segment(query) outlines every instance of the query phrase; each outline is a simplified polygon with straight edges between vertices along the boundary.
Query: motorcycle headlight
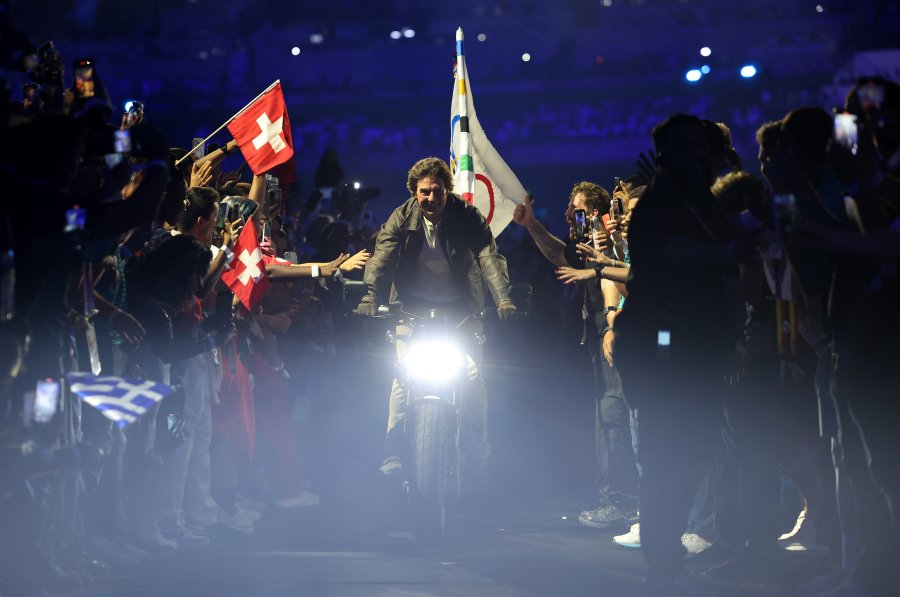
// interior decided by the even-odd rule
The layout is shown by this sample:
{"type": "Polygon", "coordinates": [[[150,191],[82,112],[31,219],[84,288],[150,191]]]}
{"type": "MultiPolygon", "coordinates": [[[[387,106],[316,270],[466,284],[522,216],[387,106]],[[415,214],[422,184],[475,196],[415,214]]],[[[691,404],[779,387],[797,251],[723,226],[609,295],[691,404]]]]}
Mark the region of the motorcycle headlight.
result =
{"type": "Polygon", "coordinates": [[[464,353],[454,344],[446,341],[426,340],[411,344],[407,353],[401,362],[408,373],[414,378],[442,382],[449,381],[463,370],[465,359],[464,353]]]}

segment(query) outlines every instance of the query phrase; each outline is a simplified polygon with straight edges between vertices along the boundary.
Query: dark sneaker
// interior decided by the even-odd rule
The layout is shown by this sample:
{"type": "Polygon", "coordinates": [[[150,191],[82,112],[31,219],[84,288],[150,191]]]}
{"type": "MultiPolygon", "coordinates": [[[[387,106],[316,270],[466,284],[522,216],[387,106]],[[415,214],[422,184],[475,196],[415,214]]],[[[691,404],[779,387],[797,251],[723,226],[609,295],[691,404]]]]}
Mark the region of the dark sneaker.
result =
{"type": "Polygon", "coordinates": [[[627,528],[626,512],[611,504],[608,504],[594,510],[582,511],[579,516],[579,523],[589,527],[601,529],[622,528],[627,528]]]}

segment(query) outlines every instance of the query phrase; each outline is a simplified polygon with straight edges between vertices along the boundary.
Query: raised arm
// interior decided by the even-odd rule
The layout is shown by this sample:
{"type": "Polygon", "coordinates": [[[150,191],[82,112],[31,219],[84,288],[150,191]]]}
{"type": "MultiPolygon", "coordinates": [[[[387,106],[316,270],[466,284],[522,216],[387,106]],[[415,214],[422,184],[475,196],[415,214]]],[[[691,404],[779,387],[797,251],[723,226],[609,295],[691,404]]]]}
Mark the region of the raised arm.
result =
{"type": "Polygon", "coordinates": [[[539,249],[546,259],[557,266],[562,267],[571,265],[565,260],[565,242],[551,234],[535,217],[533,211],[533,203],[529,195],[522,204],[516,206],[513,215],[513,221],[526,228],[539,249]]]}

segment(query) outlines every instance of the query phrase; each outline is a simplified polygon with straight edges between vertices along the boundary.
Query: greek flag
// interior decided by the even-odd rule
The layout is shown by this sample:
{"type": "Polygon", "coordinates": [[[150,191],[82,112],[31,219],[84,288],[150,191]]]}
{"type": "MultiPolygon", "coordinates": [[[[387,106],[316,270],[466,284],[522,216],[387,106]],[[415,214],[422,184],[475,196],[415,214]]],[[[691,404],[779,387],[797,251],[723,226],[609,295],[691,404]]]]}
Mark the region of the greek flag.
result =
{"type": "Polygon", "coordinates": [[[169,386],[151,381],[111,376],[96,376],[89,373],[74,372],[66,375],[70,390],[84,402],[92,406],[120,427],[125,428],[150,410],[174,389],[169,386]]]}

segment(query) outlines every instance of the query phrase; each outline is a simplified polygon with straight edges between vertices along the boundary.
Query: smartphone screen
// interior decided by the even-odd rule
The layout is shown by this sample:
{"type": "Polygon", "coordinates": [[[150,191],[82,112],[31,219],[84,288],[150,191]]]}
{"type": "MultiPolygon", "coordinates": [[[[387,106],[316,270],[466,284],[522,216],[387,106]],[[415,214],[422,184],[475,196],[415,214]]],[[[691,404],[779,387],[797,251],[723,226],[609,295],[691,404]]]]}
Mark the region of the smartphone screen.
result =
{"type": "Polygon", "coordinates": [[[583,236],[587,233],[586,224],[586,217],[585,210],[581,209],[576,209],[574,213],[575,231],[577,236],[583,236]]]}
{"type": "Polygon", "coordinates": [[[64,228],[64,232],[71,232],[77,230],[84,230],[86,218],[85,213],[85,209],[75,205],[73,208],[66,211],[66,224],[64,228]]]}
{"type": "Polygon", "coordinates": [[[194,160],[197,160],[204,157],[206,154],[206,147],[203,143],[204,139],[202,138],[193,138],[192,143],[192,153],[194,160]]]}
{"type": "Polygon", "coordinates": [[[52,379],[46,379],[37,381],[33,407],[33,421],[36,423],[46,423],[50,421],[56,413],[58,409],[60,393],[60,381],[52,379]]]}
{"type": "Polygon", "coordinates": [[[671,331],[662,329],[658,331],[658,337],[657,341],[660,348],[668,348],[671,343],[671,331]]]}
{"type": "Polygon", "coordinates": [[[94,81],[94,67],[93,60],[88,59],[75,60],[74,67],[75,78],[74,83],[74,93],[77,98],[91,98],[95,96],[94,81]]]}
{"type": "Polygon", "coordinates": [[[835,140],[855,153],[857,148],[858,138],[857,116],[849,113],[837,113],[834,117],[834,132],[835,140]]]}
{"type": "Polygon", "coordinates": [[[115,133],[115,152],[122,154],[130,153],[132,146],[131,144],[130,131],[126,130],[117,130],[115,133]]]}

